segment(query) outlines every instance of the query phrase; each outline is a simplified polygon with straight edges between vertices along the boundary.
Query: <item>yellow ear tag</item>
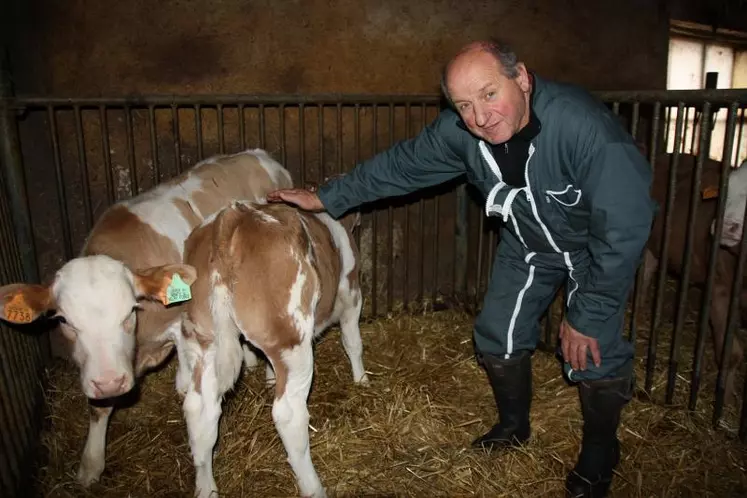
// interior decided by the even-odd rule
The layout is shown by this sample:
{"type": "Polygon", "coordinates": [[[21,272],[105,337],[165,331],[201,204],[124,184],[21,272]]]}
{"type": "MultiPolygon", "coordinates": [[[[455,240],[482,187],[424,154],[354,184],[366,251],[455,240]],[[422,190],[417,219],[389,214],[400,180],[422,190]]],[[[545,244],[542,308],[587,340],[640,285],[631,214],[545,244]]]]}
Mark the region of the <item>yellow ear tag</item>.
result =
{"type": "Polygon", "coordinates": [[[34,318],[34,313],[31,307],[26,302],[23,294],[18,293],[8,302],[4,305],[4,318],[9,322],[19,324],[24,324],[31,323],[34,318]]]}
{"type": "Polygon", "coordinates": [[[711,187],[706,187],[702,192],[702,199],[705,200],[709,199],[716,198],[718,197],[719,189],[716,187],[709,186],[711,187]]]}
{"type": "Polygon", "coordinates": [[[166,305],[178,302],[186,301],[191,299],[191,293],[189,285],[182,280],[181,276],[176,272],[172,277],[171,282],[166,291],[166,305]]]}

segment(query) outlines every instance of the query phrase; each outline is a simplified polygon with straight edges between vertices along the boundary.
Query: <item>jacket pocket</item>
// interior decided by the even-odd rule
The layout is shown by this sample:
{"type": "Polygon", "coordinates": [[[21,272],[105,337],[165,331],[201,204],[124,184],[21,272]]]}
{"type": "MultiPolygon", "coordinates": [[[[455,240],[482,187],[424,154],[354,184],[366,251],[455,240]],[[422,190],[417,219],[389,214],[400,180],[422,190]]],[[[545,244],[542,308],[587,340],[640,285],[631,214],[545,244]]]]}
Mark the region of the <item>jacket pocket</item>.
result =
{"type": "Polygon", "coordinates": [[[564,187],[545,190],[545,201],[548,211],[548,216],[556,231],[565,232],[570,230],[570,232],[582,232],[588,227],[588,211],[586,210],[582,201],[582,190],[575,188],[572,184],[568,184],[564,187]]]}
{"type": "Polygon", "coordinates": [[[545,193],[549,200],[550,198],[562,205],[568,207],[573,207],[579,204],[581,200],[582,192],[580,189],[576,189],[573,185],[569,184],[562,190],[546,190],[545,193]]]}

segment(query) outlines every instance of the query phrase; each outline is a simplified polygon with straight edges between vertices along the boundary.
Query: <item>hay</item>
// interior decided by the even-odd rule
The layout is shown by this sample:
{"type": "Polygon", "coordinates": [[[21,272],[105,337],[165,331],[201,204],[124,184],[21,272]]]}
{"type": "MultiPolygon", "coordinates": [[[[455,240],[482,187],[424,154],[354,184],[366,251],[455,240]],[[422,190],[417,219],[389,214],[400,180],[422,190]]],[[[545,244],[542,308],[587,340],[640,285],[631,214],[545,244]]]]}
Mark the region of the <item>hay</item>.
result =
{"type": "MultiPolygon", "coordinates": [[[[486,377],[474,360],[471,339],[472,317],[452,310],[390,317],[361,325],[364,347],[364,361],[372,382],[368,388],[353,386],[348,361],[339,342],[339,330],[332,330],[316,345],[316,375],[310,399],[312,459],[329,494],[336,497],[435,496],[522,497],[561,496],[564,475],[574,463],[579,446],[581,419],[576,389],[563,382],[559,362],[549,354],[537,353],[534,359],[533,437],[526,447],[494,456],[467,449],[471,440],[494,422],[496,414],[486,377]]],[[[57,364],[51,370],[49,426],[41,439],[48,456],[39,471],[39,486],[44,496],[191,496],[194,474],[179,397],[173,389],[175,367],[173,360],[165,369],[146,378],[138,405],[115,412],[110,425],[106,468],[101,482],[84,491],[74,480],[87,428],[87,410],[73,367],[57,364]]],[[[636,398],[626,407],[619,432],[623,454],[612,496],[689,496],[710,497],[743,496],[747,491],[747,450],[727,433],[709,428],[710,410],[703,401],[695,412],[659,406],[636,398]]],[[[225,403],[215,462],[215,479],[224,496],[296,496],[297,489],[271,418],[272,390],[265,388],[263,368],[244,374],[225,403]]],[[[638,341],[637,379],[643,379],[645,342],[638,341]]],[[[657,384],[665,372],[657,371],[657,384]]]]}

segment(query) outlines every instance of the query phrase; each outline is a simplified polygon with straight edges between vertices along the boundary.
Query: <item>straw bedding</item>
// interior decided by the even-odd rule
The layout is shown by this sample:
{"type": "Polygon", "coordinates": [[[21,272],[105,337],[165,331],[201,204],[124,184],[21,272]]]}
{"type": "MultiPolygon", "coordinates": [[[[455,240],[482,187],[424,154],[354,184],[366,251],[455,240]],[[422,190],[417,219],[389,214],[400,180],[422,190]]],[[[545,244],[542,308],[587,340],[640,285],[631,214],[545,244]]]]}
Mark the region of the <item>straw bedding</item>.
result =
{"type": "MultiPolygon", "coordinates": [[[[533,437],[525,447],[495,456],[469,449],[469,442],[495,421],[496,413],[487,379],[475,361],[471,341],[472,317],[460,311],[450,310],[393,315],[361,324],[364,347],[364,362],[372,381],[368,388],[353,385],[348,361],[342,349],[337,328],[331,330],[317,343],[315,379],[309,401],[312,459],[331,497],[450,496],[513,497],[562,496],[563,477],[575,461],[580,442],[581,416],[576,389],[564,382],[558,360],[542,351],[534,355],[533,437]]],[[[45,454],[38,471],[38,485],[44,496],[171,497],[192,495],[194,474],[180,400],[174,389],[175,361],[147,377],[141,387],[141,400],[134,406],[116,411],[110,423],[106,469],[101,481],[85,491],[74,480],[87,429],[87,402],[80,392],[76,370],[68,364],[58,363],[50,368],[49,411],[42,443],[45,454]]],[[[626,407],[619,432],[623,454],[611,496],[651,497],[680,496],[719,497],[747,495],[747,449],[735,439],[736,409],[727,410],[726,430],[714,431],[710,426],[713,369],[711,359],[705,359],[709,371],[696,412],[690,412],[680,406],[666,407],[638,396],[626,407]]],[[[226,398],[214,467],[216,481],[223,496],[296,496],[297,489],[271,418],[272,389],[264,387],[264,368],[243,373],[234,391],[226,398]]],[[[646,340],[638,339],[637,381],[642,385],[646,340]]],[[[657,369],[654,396],[664,390],[666,375],[663,364],[657,369]]],[[[676,403],[686,400],[686,382],[680,382],[676,403]]],[[[689,360],[683,358],[681,378],[688,379],[689,360]]],[[[667,337],[662,337],[660,356],[668,354],[667,337]]]]}

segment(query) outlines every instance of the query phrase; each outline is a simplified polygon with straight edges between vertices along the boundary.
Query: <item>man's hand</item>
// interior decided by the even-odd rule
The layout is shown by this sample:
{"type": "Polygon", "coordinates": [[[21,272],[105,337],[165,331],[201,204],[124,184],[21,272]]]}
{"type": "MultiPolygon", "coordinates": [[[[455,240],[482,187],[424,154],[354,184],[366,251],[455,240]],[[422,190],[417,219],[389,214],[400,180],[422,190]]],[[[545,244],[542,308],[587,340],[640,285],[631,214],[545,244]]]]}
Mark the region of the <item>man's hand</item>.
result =
{"type": "Polygon", "coordinates": [[[594,364],[598,368],[601,364],[601,356],[597,339],[586,336],[576,330],[564,319],[560,326],[560,332],[559,336],[561,341],[562,353],[565,361],[569,363],[574,370],[585,370],[587,363],[587,351],[590,350],[594,364]]]}
{"type": "Polygon", "coordinates": [[[304,189],[293,188],[291,189],[282,189],[271,192],[267,194],[267,202],[286,202],[297,206],[305,210],[314,212],[325,211],[324,206],[316,193],[310,190],[304,189]]]}

